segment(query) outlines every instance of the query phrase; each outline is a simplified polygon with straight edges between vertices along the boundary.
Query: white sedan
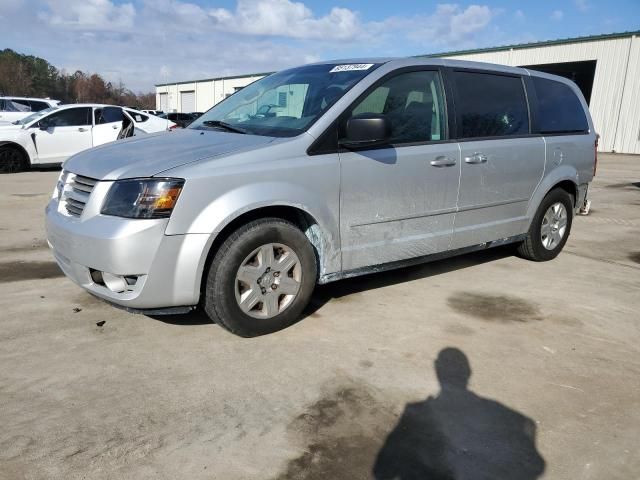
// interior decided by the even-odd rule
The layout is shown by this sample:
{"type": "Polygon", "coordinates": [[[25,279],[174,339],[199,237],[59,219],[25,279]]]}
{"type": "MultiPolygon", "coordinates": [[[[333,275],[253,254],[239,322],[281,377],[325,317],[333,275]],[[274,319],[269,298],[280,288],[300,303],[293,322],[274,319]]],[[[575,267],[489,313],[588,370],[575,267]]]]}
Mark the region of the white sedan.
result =
{"type": "Polygon", "coordinates": [[[119,139],[144,134],[165,131],[176,126],[173,122],[124,107],[93,104],[70,104],[50,108],[32,114],[25,118],[10,124],[0,125],[0,171],[5,173],[21,171],[37,164],[56,164],[61,163],[71,156],[81,151],[119,139]]]}

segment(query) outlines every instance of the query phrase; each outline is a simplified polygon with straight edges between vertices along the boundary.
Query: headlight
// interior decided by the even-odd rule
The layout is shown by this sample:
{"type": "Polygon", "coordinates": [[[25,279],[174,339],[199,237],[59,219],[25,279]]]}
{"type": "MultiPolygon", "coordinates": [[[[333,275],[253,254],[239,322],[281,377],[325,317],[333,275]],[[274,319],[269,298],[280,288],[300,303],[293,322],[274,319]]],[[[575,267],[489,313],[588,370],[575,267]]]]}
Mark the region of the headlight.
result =
{"type": "Polygon", "coordinates": [[[62,170],[60,174],[52,195],[52,197],[56,199],[56,200],[60,200],[63,191],[65,186],[68,175],[68,172],[62,170]]]}
{"type": "Polygon", "coordinates": [[[145,219],[166,218],[170,216],[180,194],[184,183],[183,179],[164,178],[166,179],[136,179],[116,181],[110,188],[101,211],[102,214],[129,218],[140,218],[145,219]]]}

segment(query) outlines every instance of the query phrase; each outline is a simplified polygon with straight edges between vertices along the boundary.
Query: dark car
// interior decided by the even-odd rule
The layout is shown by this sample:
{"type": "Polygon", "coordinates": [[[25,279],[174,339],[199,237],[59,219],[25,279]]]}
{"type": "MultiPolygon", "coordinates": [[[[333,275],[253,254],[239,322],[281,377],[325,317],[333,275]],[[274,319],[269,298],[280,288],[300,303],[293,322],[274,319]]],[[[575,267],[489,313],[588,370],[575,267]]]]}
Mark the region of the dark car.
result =
{"type": "Polygon", "coordinates": [[[164,118],[169,120],[175,123],[178,127],[185,128],[195,120],[200,115],[196,115],[189,113],[183,113],[174,112],[170,113],[165,113],[159,116],[160,118],[164,118]]]}

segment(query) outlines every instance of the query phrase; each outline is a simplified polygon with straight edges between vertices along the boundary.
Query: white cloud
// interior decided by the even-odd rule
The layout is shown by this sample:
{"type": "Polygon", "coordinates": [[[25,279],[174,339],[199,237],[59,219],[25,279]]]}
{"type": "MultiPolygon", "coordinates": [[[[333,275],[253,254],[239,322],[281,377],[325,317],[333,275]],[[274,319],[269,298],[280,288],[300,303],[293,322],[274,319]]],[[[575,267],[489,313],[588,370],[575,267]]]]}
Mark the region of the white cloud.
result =
{"type": "Polygon", "coordinates": [[[443,47],[452,48],[468,45],[473,42],[481,32],[485,31],[498,12],[484,5],[471,5],[464,9],[457,4],[439,4],[433,14],[416,16],[411,18],[393,17],[382,23],[382,31],[396,31],[405,32],[409,38],[424,44],[435,45],[443,47]]]}
{"type": "Polygon", "coordinates": [[[356,11],[329,4],[326,13],[319,14],[300,0],[237,0],[234,8],[214,8],[215,1],[192,3],[196,0],[0,0],[0,14],[5,16],[2,32],[3,46],[43,57],[60,68],[101,73],[108,81],[122,81],[133,90],[150,90],[154,84],[188,79],[275,70],[322,59],[361,56],[386,56],[425,53],[431,51],[486,45],[495,30],[492,23],[500,11],[483,5],[441,4],[424,14],[411,17],[397,16],[365,22],[356,11]]]}
{"type": "Polygon", "coordinates": [[[288,0],[238,0],[237,6],[234,12],[223,8],[213,9],[208,12],[209,16],[213,21],[215,28],[247,35],[279,36],[305,39],[318,38],[329,40],[343,40],[356,38],[362,34],[362,26],[356,13],[346,8],[333,7],[329,14],[318,18],[309,8],[302,3],[288,0]]]}
{"type": "Polygon", "coordinates": [[[574,3],[579,11],[584,12],[588,11],[590,9],[590,5],[587,0],[574,0],[574,3]]]}
{"type": "Polygon", "coordinates": [[[116,5],[110,0],[46,0],[47,9],[40,12],[39,17],[53,26],[58,25],[83,29],[104,30],[119,30],[131,28],[134,24],[134,20],[136,12],[134,6],[130,3],[116,5]]]}
{"type": "Polygon", "coordinates": [[[560,21],[563,19],[564,15],[563,11],[561,10],[554,10],[551,15],[550,18],[555,21],[560,21]]]}
{"type": "Polygon", "coordinates": [[[524,12],[522,10],[518,9],[517,11],[516,9],[514,16],[519,20],[524,20],[525,16],[524,12]]]}

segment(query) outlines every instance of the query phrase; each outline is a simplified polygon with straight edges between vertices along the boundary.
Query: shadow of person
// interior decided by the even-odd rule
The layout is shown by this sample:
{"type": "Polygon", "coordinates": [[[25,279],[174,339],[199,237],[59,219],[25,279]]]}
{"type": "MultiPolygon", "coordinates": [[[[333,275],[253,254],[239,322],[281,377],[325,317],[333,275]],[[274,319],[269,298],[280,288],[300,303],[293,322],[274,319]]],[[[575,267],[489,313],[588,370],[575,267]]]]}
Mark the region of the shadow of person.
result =
{"type": "Polygon", "coordinates": [[[471,371],[467,356],[457,348],[445,348],[440,352],[434,366],[442,389],[437,397],[429,397],[425,401],[407,405],[401,418],[394,430],[389,434],[375,461],[373,473],[376,480],[454,480],[475,479],[527,480],[539,478],[545,468],[545,463],[535,446],[536,429],[534,422],[529,418],[493,400],[483,398],[467,389],[471,371]]]}

